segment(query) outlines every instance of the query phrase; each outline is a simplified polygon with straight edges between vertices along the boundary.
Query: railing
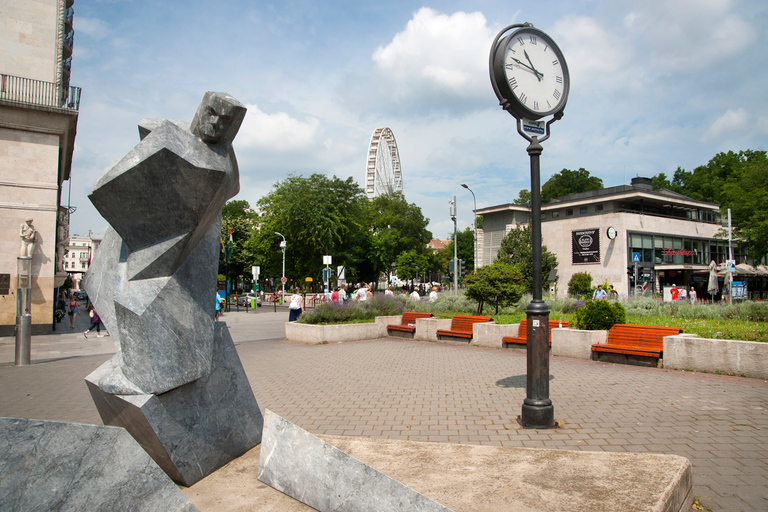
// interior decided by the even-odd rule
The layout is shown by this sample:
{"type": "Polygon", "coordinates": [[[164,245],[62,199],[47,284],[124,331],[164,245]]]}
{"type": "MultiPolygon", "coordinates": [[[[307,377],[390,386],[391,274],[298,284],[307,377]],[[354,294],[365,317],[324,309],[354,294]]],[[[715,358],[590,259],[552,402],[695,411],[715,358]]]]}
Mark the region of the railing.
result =
{"type": "Polygon", "coordinates": [[[68,87],[58,83],[53,83],[10,75],[0,74],[0,100],[29,105],[79,110],[81,87],[68,87]]]}

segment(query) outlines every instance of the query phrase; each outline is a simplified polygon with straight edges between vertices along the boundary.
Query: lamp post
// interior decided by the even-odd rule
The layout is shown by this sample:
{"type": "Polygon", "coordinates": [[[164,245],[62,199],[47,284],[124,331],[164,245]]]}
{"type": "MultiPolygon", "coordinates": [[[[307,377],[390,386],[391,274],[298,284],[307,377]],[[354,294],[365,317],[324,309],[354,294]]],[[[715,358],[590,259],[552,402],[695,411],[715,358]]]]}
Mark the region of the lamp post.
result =
{"type": "Polygon", "coordinates": [[[477,232],[476,217],[477,219],[476,210],[476,200],[474,192],[465,184],[461,184],[462,187],[470,191],[473,196],[473,200],[474,208],[473,212],[474,216],[474,228],[475,252],[473,260],[473,265],[474,269],[478,268],[477,262],[478,258],[478,241],[477,232]]]}
{"type": "Polygon", "coordinates": [[[450,207],[449,212],[454,224],[454,260],[453,258],[454,266],[453,280],[454,282],[454,295],[458,295],[458,265],[457,248],[458,244],[457,235],[457,227],[456,204],[456,196],[454,196],[453,200],[449,200],[450,207]]]}
{"type": "Polygon", "coordinates": [[[281,236],[283,240],[279,243],[282,250],[282,269],[281,286],[282,286],[281,305],[284,301],[285,291],[285,263],[286,243],[285,236],[278,232],[275,232],[276,235],[281,236]]]}

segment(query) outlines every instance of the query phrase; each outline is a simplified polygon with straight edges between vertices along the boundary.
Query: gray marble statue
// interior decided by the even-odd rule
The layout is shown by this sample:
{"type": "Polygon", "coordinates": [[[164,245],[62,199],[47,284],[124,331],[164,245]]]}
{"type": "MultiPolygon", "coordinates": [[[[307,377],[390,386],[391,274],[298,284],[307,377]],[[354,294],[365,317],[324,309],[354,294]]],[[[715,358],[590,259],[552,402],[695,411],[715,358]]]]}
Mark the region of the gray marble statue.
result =
{"type": "Polygon", "coordinates": [[[188,486],[260,443],[263,419],[225,323],[214,321],[222,206],[239,191],[239,172],[232,144],[245,115],[246,107],[225,93],[207,92],[191,122],[145,119],[139,124],[140,143],[101,175],[88,197],[110,225],[85,277],[84,287],[116,344],[116,355],[86,377],[86,383],[104,424],[124,427],[174,481],[188,486]]]}
{"type": "Polygon", "coordinates": [[[214,299],[218,260],[221,207],[239,191],[238,168],[232,144],[246,111],[244,106],[227,94],[207,92],[191,123],[152,119],[142,121],[140,128],[141,142],[100,177],[88,197],[110,225],[86,277],[84,286],[116,344],[116,354],[109,363],[110,370],[98,384],[103,391],[115,394],[162,393],[209,374],[212,359],[214,299]]]}
{"type": "Polygon", "coordinates": [[[32,226],[33,220],[32,218],[26,218],[24,224],[21,225],[20,230],[21,245],[20,252],[20,256],[25,257],[32,257],[36,246],[36,237],[37,233],[34,227],[32,226]]]}

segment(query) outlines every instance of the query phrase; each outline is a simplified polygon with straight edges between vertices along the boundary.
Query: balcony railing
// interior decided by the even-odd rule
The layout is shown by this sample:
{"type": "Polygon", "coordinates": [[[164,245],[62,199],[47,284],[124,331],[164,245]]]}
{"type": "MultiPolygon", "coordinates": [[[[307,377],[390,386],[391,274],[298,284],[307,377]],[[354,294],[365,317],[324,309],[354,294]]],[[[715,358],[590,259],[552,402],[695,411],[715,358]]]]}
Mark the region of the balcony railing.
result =
{"type": "Polygon", "coordinates": [[[0,100],[27,105],[79,110],[81,88],[65,86],[59,83],[54,83],[3,74],[0,74],[0,100]]]}

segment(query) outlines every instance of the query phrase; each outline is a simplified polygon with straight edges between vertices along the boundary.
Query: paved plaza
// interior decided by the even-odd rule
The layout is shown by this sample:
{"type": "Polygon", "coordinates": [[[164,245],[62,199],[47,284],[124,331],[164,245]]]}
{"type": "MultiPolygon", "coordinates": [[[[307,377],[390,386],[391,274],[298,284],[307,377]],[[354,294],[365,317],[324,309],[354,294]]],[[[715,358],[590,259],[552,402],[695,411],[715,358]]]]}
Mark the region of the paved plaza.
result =
{"type": "MultiPolygon", "coordinates": [[[[768,381],[753,379],[552,357],[550,393],[561,429],[536,431],[521,429],[515,421],[525,397],[525,351],[486,349],[461,345],[390,339],[309,346],[284,342],[284,324],[288,311],[264,307],[255,312],[231,312],[224,315],[260,407],[269,409],[313,433],[449,443],[584,450],[668,453],[687,457],[693,465],[694,493],[703,505],[717,511],[768,511],[768,381]]],[[[110,338],[83,338],[86,321],[80,330],[61,329],[55,334],[33,337],[32,366],[12,367],[14,338],[0,338],[0,416],[32,418],[100,424],[100,419],[82,379],[113,353],[110,338]]]]}

